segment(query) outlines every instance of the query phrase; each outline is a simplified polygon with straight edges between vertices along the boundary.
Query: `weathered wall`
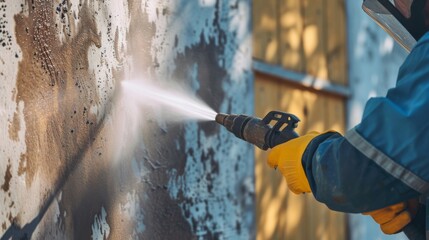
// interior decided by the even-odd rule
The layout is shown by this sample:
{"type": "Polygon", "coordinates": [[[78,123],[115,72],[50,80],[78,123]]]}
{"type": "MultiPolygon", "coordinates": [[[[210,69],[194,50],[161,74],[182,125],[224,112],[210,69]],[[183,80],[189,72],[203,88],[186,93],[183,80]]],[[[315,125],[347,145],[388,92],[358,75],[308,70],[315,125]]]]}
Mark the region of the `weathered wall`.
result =
{"type": "Polygon", "coordinates": [[[200,123],[193,121],[171,123],[165,120],[160,109],[150,109],[133,118],[127,103],[121,96],[120,82],[129,79],[143,79],[163,85],[180,84],[189,88],[217,111],[252,114],[253,104],[253,80],[251,70],[250,0],[202,0],[198,1],[116,0],[97,1],[93,0],[0,0],[0,236],[4,239],[34,238],[39,239],[135,238],[146,239],[207,239],[214,238],[247,239],[254,237],[253,162],[253,147],[239,141],[213,123],[200,123]]]}
{"type": "MultiPolygon", "coordinates": [[[[362,1],[345,1],[347,7],[348,31],[349,78],[349,82],[352,93],[348,103],[348,128],[351,128],[360,122],[364,107],[368,98],[376,96],[384,96],[387,92],[388,88],[394,86],[399,68],[407,53],[398,45],[368,16],[361,9],[362,1]]],[[[405,235],[401,234],[393,235],[386,235],[382,233],[378,225],[368,216],[364,216],[357,214],[352,214],[350,217],[350,236],[352,240],[369,239],[407,239],[405,235]]]]}

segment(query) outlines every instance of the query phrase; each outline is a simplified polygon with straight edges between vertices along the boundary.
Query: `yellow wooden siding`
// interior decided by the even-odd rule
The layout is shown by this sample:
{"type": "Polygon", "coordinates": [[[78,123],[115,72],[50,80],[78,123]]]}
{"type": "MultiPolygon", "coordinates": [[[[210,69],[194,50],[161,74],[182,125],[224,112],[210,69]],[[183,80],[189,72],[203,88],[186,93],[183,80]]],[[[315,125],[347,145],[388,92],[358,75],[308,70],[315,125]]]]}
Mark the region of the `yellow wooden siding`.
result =
{"type": "MultiPolygon", "coordinates": [[[[288,190],[286,182],[278,171],[272,169],[266,164],[267,152],[255,149],[255,161],[257,217],[257,239],[261,240],[270,239],[324,239],[328,240],[345,239],[345,215],[331,211],[324,205],[316,202],[312,194],[296,195],[288,190]]],[[[331,129],[344,132],[344,100],[335,96],[323,94],[280,81],[268,76],[256,73],[255,78],[255,115],[261,117],[271,110],[279,110],[296,114],[301,120],[296,132],[303,134],[309,131],[323,131],[327,129],[331,129]]]]}
{"type": "Polygon", "coordinates": [[[280,47],[279,48],[278,25],[278,7],[279,1],[263,1],[257,0],[259,1],[253,1],[253,31],[254,35],[253,38],[258,40],[253,42],[253,57],[260,59],[264,59],[265,62],[273,64],[277,64],[279,61],[279,54],[278,54],[280,47]]]}
{"type": "Polygon", "coordinates": [[[326,25],[326,52],[328,68],[328,77],[331,82],[339,84],[347,85],[347,57],[346,50],[347,46],[346,41],[346,16],[345,1],[341,0],[326,0],[326,9],[325,13],[326,25]]]}
{"type": "Polygon", "coordinates": [[[309,74],[322,79],[328,79],[334,83],[347,85],[346,24],[344,0],[303,0],[299,1],[291,0],[253,0],[253,41],[254,57],[267,63],[278,65],[293,71],[309,74]]]}
{"type": "Polygon", "coordinates": [[[303,19],[304,18],[303,44],[304,52],[304,59],[306,67],[306,73],[323,79],[327,79],[328,77],[326,46],[326,41],[327,35],[325,35],[326,28],[325,17],[324,10],[325,12],[325,1],[321,0],[302,0],[305,6],[303,19]]]}
{"type": "MultiPolygon", "coordinates": [[[[347,85],[346,29],[344,0],[303,0],[299,1],[291,0],[253,0],[253,38],[254,58],[268,64],[280,66],[288,70],[307,74],[334,84],[347,85]]],[[[331,211],[326,206],[315,201],[313,194],[295,195],[288,190],[286,182],[278,171],[271,170],[266,163],[267,153],[256,148],[255,173],[256,177],[257,235],[257,240],[274,239],[346,239],[346,218],[344,214],[331,211]]],[[[260,73],[255,73],[255,115],[262,117],[271,110],[278,110],[293,113],[301,119],[297,132],[303,134],[309,131],[324,131],[330,129],[345,132],[345,99],[337,96],[330,95],[271,77],[260,73]]]]}
{"type": "MultiPolygon", "coordinates": [[[[303,47],[303,40],[302,38],[304,26],[303,9],[303,1],[279,1],[277,0],[272,2],[278,2],[280,12],[278,15],[279,30],[278,39],[280,46],[278,53],[277,51],[279,61],[275,63],[289,69],[301,72],[305,72],[305,65],[303,47]]],[[[254,41],[256,43],[260,42],[258,36],[255,36],[254,41]]],[[[266,62],[265,58],[258,58],[262,60],[266,62]]],[[[257,12],[261,11],[257,9],[253,10],[257,12]]],[[[257,13],[260,15],[264,15],[264,13],[257,13]]],[[[258,34],[256,30],[254,34],[258,34]]],[[[259,2],[258,0],[253,2],[259,2]]],[[[256,22],[259,19],[255,19],[256,22]]]]}

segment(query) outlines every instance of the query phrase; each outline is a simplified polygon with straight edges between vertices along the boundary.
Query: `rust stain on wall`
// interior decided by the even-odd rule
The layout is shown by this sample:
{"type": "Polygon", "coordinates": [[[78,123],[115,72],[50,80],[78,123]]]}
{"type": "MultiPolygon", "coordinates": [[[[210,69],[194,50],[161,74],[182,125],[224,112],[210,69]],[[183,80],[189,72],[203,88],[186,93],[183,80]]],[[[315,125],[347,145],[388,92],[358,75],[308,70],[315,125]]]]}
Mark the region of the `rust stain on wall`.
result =
{"type": "MultiPolygon", "coordinates": [[[[19,237],[32,235],[46,213],[57,200],[58,194],[63,191],[64,200],[60,206],[61,225],[53,225],[54,229],[66,229],[67,235],[85,238],[91,235],[91,224],[99,206],[110,203],[99,199],[107,199],[109,193],[98,187],[98,181],[108,182],[106,177],[90,178],[97,183],[87,182],[82,190],[82,180],[89,180],[79,175],[83,173],[80,164],[85,161],[100,159],[104,142],[100,137],[108,107],[101,104],[101,99],[111,95],[112,89],[105,90],[106,95],[99,95],[100,85],[89,68],[88,58],[90,46],[100,47],[101,43],[94,17],[94,11],[87,0],[78,5],[79,13],[75,15],[67,10],[72,3],[64,0],[58,4],[51,1],[26,1],[22,6],[22,13],[15,16],[17,41],[22,51],[22,59],[17,77],[17,88],[16,101],[24,103],[24,118],[26,125],[25,139],[27,150],[21,157],[18,172],[19,176],[25,173],[27,186],[31,186],[36,175],[41,177],[49,189],[46,193],[38,214],[31,222],[23,222],[19,215],[10,217],[12,224],[6,233],[19,237]],[[99,107],[96,113],[89,111],[94,106],[99,107]],[[58,39],[62,34],[66,39],[58,39]],[[100,149],[95,152],[94,145],[100,149]],[[57,14],[61,20],[56,20],[57,14]],[[87,206],[82,209],[82,203],[87,206]],[[67,218],[66,213],[72,216],[67,218]],[[78,194],[78,198],[72,194],[78,194]]],[[[39,237],[55,236],[48,228],[37,233],[39,237]]],[[[97,175],[107,167],[93,165],[97,175]]],[[[15,116],[13,126],[20,126],[15,116]]],[[[105,171],[102,176],[109,176],[105,171]]]]}
{"type": "MultiPolygon", "coordinates": [[[[125,236],[138,239],[172,239],[178,237],[186,239],[209,238],[221,238],[225,236],[247,236],[246,231],[252,227],[244,219],[251,219],[252,196],[242,186],[248,173],[242,168],[246,163],[225,163],[227,152],[220,142],[230,144],[212,123],[195,123],[191,124],[169,123],[161,119],[157,109],[143,111],[144,128],[136,130],[139,143],[130,152],[120,152],[115,133],[122,106],[116,100],[122,94],[119,87],[123,79],[146,78],[161,84],[179,83],[193,87],[194,92],[217,110],[233,111],[242,98],[233,100],[235,93],[227,93],[225,85],[235,85],[228,70],[231,54],[238,43],[232,41],[235,33],[228,35],[230,2],[218,0],[215,4],[185,1],[132,0],[128,1],[62,0],[49,1],[37,0],[23,0],[19,4],[21,11],[13,17],[15,33],[0,33],[0,47],[12,49],[14,43],[20,45],[15,57],[20,60],[16,79],[16,88],[12,96],[17,108],[11,115],[6,133],[12,141],[25,141],[25,149],[5,168],[5,183],[0,187],[7,190],[7,214],[2,223],[2,238],[25,239],[67,238],[86,239],[97,236],[101,238],[121,239],[125,236]],[[25,177],[25,190],[33,191],[28,195],[37,198],[32,206],[18,201],[23,195],[10,195],[17,187],[17,179],[25,177]],[[202,182],[199,196],[190,195],[187,186],[202,182]],[[232,222],[231,228],[222,228],[227,223],[232,222]],[[209,16],[198,13],[199,10],[208,12],[209,16]],[[228,185],[223,178],[235,183],[228,185]],[[199,167],[189,170],[193,163],[199,167]],[[229,212],[234,220],[229,221],[229,212]]],[[[230,156],[240,155],[243,145],[230,156]]],[[[5,8],[0,0],[0,12],[5,8]]],[[[126,133],[122,144],[127,145],[126,133]]],[[[242,78],[248,80],[248,74],[242,78]]]]}
{"type": "Polygon", "coordinates": [[[25,154],[21,154],[19,161],[18,172],[17,171],[18,175],[19,176],[23,175],[26,171],[26,156],[25,154]]]}
{"type": "Polygon", "coordinates": [[[30,183],[36,173],[40,171],[41,176],[50,176],[54,182],[58,177],[54,174],[64,171],[64,167],[77,159],[72,159],[94,133],[93,126],[96,121],[96,117],[87,111],[92,104],[100,99],[95,90],[96,84],[88,70],[87,51],[91,45],[100,45],[100,42],[92,15],[85,2],[81,8],[79,14],[79,26],[75,37],[70,37],[62,44],[57,37],[57,32],[74,25],[74,16],[61,14],[61,19],[65,19],[64,22],[56,22],[53,14],[60,14],[52,1],[25,1],[28,8],[28,15],[24,13],[15,16],[17,41],[21,48],[23,56],[19,66],[19,71],[17,81],[17,101],[24,101],[24,116],[27,129],[25,139],[27,145],[26,162],[26,171],[27,183],[30,183]]]}
{"type": "Polygon", "coordinates": [[[20,129],[20,124],[18,114],[16,111],[14,114],[13,120],[9,127],[9,135],[10,139],[15,140],[13,141],[17,141],[19,140],[18,135],[18,133],[20,129]]]}
{"type": "Polygon", "coordinates": [[[10,168],[11,170],[11,165],[7,165],[7,167],[4,178],[4,182],[2,186],[1,187],[4,192],[5,192],[9,191],[10,185],[10,181],[12,177],[11,171],[10,168]]]}

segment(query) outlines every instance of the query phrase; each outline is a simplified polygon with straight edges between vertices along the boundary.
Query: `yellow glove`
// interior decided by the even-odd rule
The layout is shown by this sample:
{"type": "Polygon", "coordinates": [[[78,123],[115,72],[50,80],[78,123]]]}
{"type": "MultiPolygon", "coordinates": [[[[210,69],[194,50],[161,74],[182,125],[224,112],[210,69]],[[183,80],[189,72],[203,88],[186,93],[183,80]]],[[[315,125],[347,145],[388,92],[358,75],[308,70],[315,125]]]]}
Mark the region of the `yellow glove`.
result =
{"type": "Polygon", "coordinates": [[[402,230],[406,225],[410,223],[413,217],[417,213],[418,203],[418,199],[413,199],[406,202],[403,202],[396,204],[377,210],[369,212],[363,213],[363,215],[370,215],[374,220],[376,222],[380,225],[381,230],[386,234],[394,234],[402,230]]]}
{"type": "Polygon", "coordinates": [[[296,138],[284,143],[277,146],[273,148],[269,154],[268,159],[268,165],[274,168],[278,168],[282,174],[286,179],[289,189],[293,192],[297,194],[308,192],[312,192],[310,187],[305,173],[302,164],[302,156],[307,146],[311,141],[320,134],[316,132],[310,132],[309,134],[296,138]]]}

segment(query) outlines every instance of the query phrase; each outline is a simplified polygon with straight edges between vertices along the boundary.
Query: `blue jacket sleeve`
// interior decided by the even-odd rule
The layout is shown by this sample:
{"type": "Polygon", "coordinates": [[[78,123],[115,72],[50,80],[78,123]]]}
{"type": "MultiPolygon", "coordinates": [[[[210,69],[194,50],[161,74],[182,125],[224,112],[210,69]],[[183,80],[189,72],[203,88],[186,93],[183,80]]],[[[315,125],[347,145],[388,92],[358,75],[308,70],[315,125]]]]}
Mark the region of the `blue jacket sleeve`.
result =
{"type": "Polygon", "coordinates": [[[394,88],[390,89],[386,97],[371,98],[366,105],[361,123],[346,133],[345,137],[332,133],[326,133],[314,139],[307,148],[303,156],[303,166],[316,199],[328,205],[331,209],[347,212],[363,212],[377,209],[424,194],[429,192],[429,57],[429,32],[420,39],[399,70],[397,84],[394,88]]]}
{"type": "Polygon", "coordinates": [[[416,197],[420,194],[402,183],[402,182],[385,171],[355,148],[343,137],[337,133],[326,133],[314,139],[309,145],[303,156],[303,165],[314,196],[319,201],[326,204],[330,209],[343,212],[356,213],[360,213],[382,208],[383,207],[412,198],[416,197]]]}

